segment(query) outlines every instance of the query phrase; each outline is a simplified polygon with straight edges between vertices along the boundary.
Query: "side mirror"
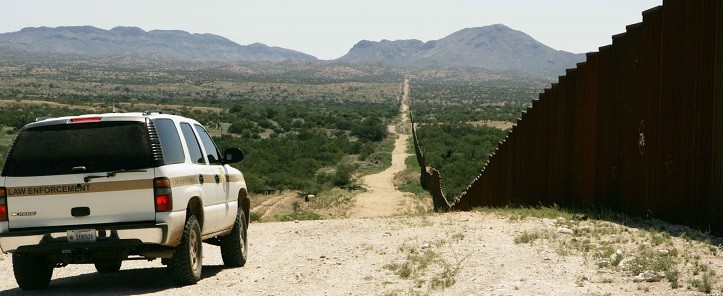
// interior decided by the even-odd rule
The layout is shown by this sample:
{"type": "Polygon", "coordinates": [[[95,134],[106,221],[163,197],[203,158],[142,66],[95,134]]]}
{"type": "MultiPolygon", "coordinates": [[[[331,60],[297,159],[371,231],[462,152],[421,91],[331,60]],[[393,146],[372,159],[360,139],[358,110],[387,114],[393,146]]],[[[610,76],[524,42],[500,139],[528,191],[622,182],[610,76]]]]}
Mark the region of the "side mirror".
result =
{"type": "Polygon", "coordinates": [[[224,151],[224,157],[223,161],[225,165],[226,164],[241,162],[244,158],[244,153],[238,148],[229,148],[224,151]]]}

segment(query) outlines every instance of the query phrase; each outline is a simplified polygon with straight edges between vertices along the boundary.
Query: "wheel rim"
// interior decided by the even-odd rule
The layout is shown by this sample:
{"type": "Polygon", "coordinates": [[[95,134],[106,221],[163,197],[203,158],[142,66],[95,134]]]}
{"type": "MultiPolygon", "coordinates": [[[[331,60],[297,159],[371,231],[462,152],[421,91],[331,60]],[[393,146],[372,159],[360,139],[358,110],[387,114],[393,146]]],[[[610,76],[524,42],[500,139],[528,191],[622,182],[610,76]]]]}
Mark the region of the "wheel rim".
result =
{"type": "Polygon", "coordinates": [[[192,231],[190,237],[191,245],[190,243],[190,248],[191,266],[193,270],[197,270],[199,268],[200,260],[199,255],[200,257],[200,248],[199,244],[198,235],[196,231],[192,231]]]}

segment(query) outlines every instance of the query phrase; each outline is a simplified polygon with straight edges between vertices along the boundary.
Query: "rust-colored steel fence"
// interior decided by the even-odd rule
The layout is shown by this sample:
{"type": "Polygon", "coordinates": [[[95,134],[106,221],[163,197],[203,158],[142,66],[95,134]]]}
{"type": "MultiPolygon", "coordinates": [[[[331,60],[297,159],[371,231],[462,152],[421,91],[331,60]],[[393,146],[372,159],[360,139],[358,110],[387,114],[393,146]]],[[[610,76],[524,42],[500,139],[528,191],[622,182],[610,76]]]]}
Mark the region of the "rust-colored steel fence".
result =
{"type": "Polygon", "coordinates": [[[624,34],[613,36],[613,44],[599,48],[599,52],[588,53],[586,62],[579,64],[542,93],[522,115],[477,177],[460,196],[448,202],[439,188],[439,173],[428,168],[415,134],[414,140],[422,173],[421,182],[434,196],[437,209],[467,210],[479,206],[556,204],[564,206],[600,206],[631,214],[659,218],[723,234],[723,0],[665,0],[662,6],[643,12],[643,22],[628,26],[624,34]]]}
{"type": "Polygon", "coordinates": [[[438,170],[428,167],[427,162],[417,136],[416,127],[414,121],[413,113],[410,110],[409,114],[412,130],[412,134],[415,150],[416,157],[420,168],[420,180],[421,186],[431,194],[433,201],[434,208],[439,211],[445,211],[450,209],[450,206],[443,193],[441,187],[441,176],[438,170]]]}

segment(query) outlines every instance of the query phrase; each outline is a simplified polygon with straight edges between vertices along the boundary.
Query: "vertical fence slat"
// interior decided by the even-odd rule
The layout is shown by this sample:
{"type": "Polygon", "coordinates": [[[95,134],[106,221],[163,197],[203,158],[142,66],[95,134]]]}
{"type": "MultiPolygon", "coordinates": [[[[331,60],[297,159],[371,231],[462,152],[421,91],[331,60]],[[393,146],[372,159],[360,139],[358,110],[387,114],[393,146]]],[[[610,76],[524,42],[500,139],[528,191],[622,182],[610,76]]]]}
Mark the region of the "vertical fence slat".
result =
{"type": "Polygon", "coordinates": [[[598,72],[596,77],[598,81],[596,85],[598,87],[594,91],[598,93],[599,102],[597,104],[595,129],[591,130],[596,134],[595,157],[595,199],[601,204],[607,205],[610,204],[608,197],[605,193],[606,183],[606,177],[608,173],[608,159],[609,150],[607,145],[609,142],[610,122],[610,103],[612,96],[611,91],[612,85],[611,81],[612,45],[610,45],[599,48],[599,63],[598,72]]]}
{"type": "Polygon", "coordinates": [[[609,111],[609,134],[607,146],[609,150],[606,177],[606,185],[604,189],[604,194],[608,196],[612,206],[620,210],[624,211],[623,202],[620,198],[620,165],[621,143],[620,138],[622,125],[623,83],[623,71],[624,56],[627,39],[626,33],[613,36],[612,58],[611,71],[611,97],[609,101],[610,110],[609,111]]]}
{"type": "Polygon", "coordinates": [[[683,4],[680,0],[675,1],[665,0],[663,8],[663,19],[661,43],[661,62],[661,74],[659,111],[657,120],[659,127],[658,137],[660,146],[660,158],[656,159],[657,165],[656,169],[660,171],[656,179],[661,189],[660,193],[661,203],[664,207],[656,217],[668,217],[675,223],[682,223],[682,215],[677,214],[676,211],[688,212],[688,203],[683,203],[683,195],[682,186],[683,181],[681,169],[683,158],[682,151],[684,138],[680,131],[688,129],[688,122],[685,117],[690,116],[688,106],[681,101],[682,91],[677,83],[684,79],[681,74],[683,69],[682,63],[685,58],[682,54],[683,50],[681,31],[684,22],[682,14],[683,4]]]}
{"type": "Polygon", "coordinates": [[[563,189],[562,204],[566,206],[575,206],[575,200],[572,193],[573,177],[572,163],[570,159],[575,157],[573,147],[574,142],[575,110],[575,81],[577,77],[577,69],[568,69],[567,72],[563,98],[565,106],[563,115],[564,119],[562,139],[564,155],[563,161],[559,163],[563,168],[563,189]]]}
{"type": "Polygon", "coordinates": [[[625,211],[637,214],[645,213],[639,210],[643,197],[641,188],[643,184],[641,179],[642,161],[640,150],[641,133],[640,129],[644,122],[642,118],[642,92],[644,85],[642,81],[645,77],[640,69],[644,66],[641,60],[640,47],[642,24],[635,24],[627,27],[627,35],[622,76],[623,83],[622,118],[622,125],[620,137],[620,145],[621,153],[619,173],[620,177],[620,196],[622,207],[625,211]]]}
{"type": "Polygon", "coordinates": [[[660,130],[659,115],[661,101],[660,96],[660,71],[662,28],[662,7],[657,7],[644,12],[643,15],[641,59],[642,68],[640,74],[644,78],[645,88],[641,101],[644,112],[642,116],[639,131],[643,138],[644,143],[640,151],[644,166],[644,174],[641,180],[644,185],[643,191],[644,201],[642,206],[646,216],[654,216],[662,211],[663,207],[660,199],[661,195],[659,182],[661,175],[659,164],[661,157],[661,147],[659,139],[660,130]]]}
{"type": "Polygon", "coordinates": [[[578,148],[576,153],[577,157],[572,161],[577,161],[577,166],[575,170],[575,175],[579,177],[576,183],[577,189],[576,198],[580,200],[581,205],[586,206],[591,206],[595,204],[595,155],[596,151],[595,143],[596,139],[595,126],[597,116],[596,112],[598,99],[598,94],[594,89],[596,90],[598,69],[599,66],[597,53],[591,53],[587,55],[587,61],[583,64],[579,64],[580,72],[580,76],[577,82],[578,103],[576,114],[576,124],[578,127],[575,141],[578,148]]]}
{"type": "MultiPolygon", "coordinates": [[[[719,114],[714,114],[713,135],[712,141],[711,174],[711,190],[707,201],[711,206],[707,207],[706,217],[723,217],[723,132],[723,117],[719,114]]],[[[714,60],[715,68],[713,77],[715,82],[714,89],[713,103],[712,110],[723,110],[723,1],[718,0],[714,9],[716,14],[715,19],[715,56],[714,60]]],[[[713,229],[723,229],[723,219],[718,219],[712,223],[713,229]]]]}

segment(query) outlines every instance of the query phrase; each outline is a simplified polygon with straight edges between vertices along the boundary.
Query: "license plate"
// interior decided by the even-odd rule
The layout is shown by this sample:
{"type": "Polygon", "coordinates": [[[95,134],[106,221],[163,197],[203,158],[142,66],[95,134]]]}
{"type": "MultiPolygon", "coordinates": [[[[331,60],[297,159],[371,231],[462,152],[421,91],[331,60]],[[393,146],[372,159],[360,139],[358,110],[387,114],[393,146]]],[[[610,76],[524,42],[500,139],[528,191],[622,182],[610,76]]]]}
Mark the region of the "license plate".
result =
{"type": "Polygon", "coordinates": [[[96,240],[96,230],[92,229],[83,229],[81,230],[68,230],[67,233],[67,237],[69,242],[77,243],[78,242],[95,242],[96,240]]]}

